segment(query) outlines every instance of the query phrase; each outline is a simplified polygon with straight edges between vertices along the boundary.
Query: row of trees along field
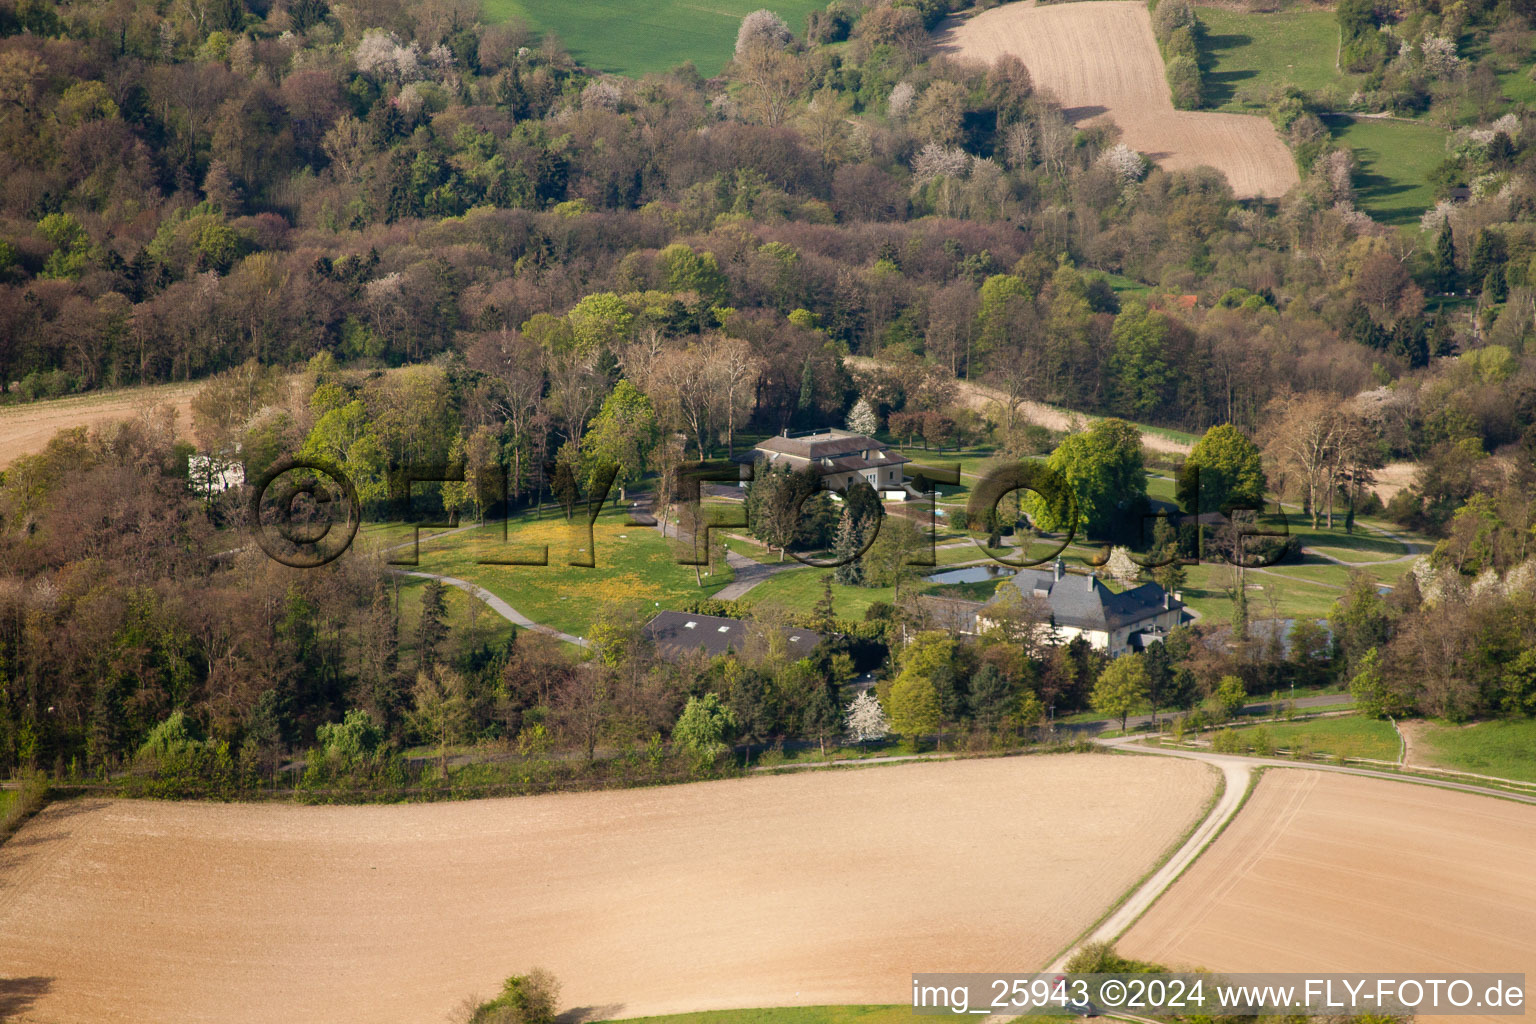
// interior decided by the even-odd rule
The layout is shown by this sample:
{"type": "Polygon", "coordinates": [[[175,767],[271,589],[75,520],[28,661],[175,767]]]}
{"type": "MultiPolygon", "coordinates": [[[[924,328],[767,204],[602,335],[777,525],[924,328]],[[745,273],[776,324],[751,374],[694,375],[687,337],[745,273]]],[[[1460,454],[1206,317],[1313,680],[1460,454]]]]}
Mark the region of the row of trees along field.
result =
{"type": "MultiPolygon", "coordinates": [[[[807,39],[763,17],[746,26],[734,61],[718,80],[685,69],[637,80],[589,76],[551,39],[487,24],[471,6],[382,2],[162,9],[148,4],[0,5],[0,380],[12,402],[119,383],[208,378],[193,406],[196,446],[261,468],[285,452],[323,453],[355,473],[370,503],[381,496],[382,468],[408,460],[464,461],[472,479],[440,497],[471,515],[483,511],[480,471],[504,466],[524,503],[549,487],[545,463],[564,460],[572,478],[611,458],[624,485],[668,488],[669,466],[740,449],[742,435],[842,422],[860,401],[878,429],[940,446],[981,443],[1009,456],[1046,452],[1059,441],[1022,415],[1026,399],[1044,400],[1200,432],[1214,423],[1263,439],[1270,492],[1314,512],[1364,508],[1371,469],[1400,458],[1420,464],[1388,511],[1401,522],[1444,535],[1431,566],[1445,581],[1386,597],[1371,644],[1316,651],[1307,664],[1195,633],[1169,655],[1189,673],[1176,691],[1192,703],[1220,691],[1224,678],[1260,693],[1295,673],[1364,679],[1398,704],[1482,714],[1504,706],[1511,682],[1490,668],[1456,677],[1422,667],[1484,664],[1488,600],[1517,609],[1530,522],[1536,247],[1522,129],[1466,151],[1493,177],[1420,233],[1378,226],[1347,203],[1348,163],[1323,156],[1297,190],[1273,205],[1238,202],[1207,172],[1165,173],[1118,146],[1111,126],[1076,129],[1013,61],[984,69],[930,54],[928,29],[940,11],[903,3],[833,4],[807,39]],[[962,400],[964,381],[989,384],[1002,397],[983,412],[962,400]]],[[[353,558],[300,574],[228,546],[229,512],[187,494],[186,456],[171,424],[152,419],[63,436],[0,482],[0,761],[87,772],[135,758],[156,728],[183,714],[175,742],[265,767],[316,742],[342,762],[379,744],[531,736],[577,751],[639,749],[670,734],[688,702],[715,693],[739,738],[809,736],[814,689],[844,678],[838,653],[886,662],[890,684],[930,675],[947,732],[1023,727],[1031,700],[1060,712],[1089,706],[1102,669],[1082,646],[1032,645],[1026,636],[937,646],[941,656],[908,673],[906,647],[893,640],[934,626],[911,607],[836,626],[870,651],[828,649],[822,664],[786,666],[771,656],[676,667],[634,640],[580,664],[529,634],[509,644],[447,622],[445,637],[404,622],[435,621],[382,582],[380,565],[353,558]]],[[[1500,613],[1502,644],[1529,644],[1521,616],[1500,613]]]]}

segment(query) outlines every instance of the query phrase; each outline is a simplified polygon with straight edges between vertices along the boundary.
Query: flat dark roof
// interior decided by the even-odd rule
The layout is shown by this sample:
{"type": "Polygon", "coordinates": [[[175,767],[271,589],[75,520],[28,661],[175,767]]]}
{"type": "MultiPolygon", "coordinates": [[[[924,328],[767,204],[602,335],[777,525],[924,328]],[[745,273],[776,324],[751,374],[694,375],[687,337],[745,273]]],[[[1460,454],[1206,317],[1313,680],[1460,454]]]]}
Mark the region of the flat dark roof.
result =
{"type": "MultiPolygon", "coordinates": [[[[664,657],[676,657],[701,649],[712,656],[742,650],[752,623],[739,619],[673,611],[664,611],[659,613],[643,628],[664,657]]],[[[788,650],[792,658],[798,659],[810,655],[824,638],[818,632],[791,626],[785,630],[788,650]]]]}

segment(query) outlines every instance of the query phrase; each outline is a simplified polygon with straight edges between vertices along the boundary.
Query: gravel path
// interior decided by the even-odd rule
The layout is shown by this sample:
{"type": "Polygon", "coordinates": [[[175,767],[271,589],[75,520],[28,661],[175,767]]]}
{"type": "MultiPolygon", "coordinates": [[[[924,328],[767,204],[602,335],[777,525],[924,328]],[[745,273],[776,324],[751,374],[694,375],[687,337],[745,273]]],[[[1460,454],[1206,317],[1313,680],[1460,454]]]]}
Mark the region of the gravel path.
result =
{"type": "Polygon", "coordinates": [[[585,648],[590,648],[593,644],[581,637],[572,635],[533,621],[488,590],[469,581],[437,574],[411,570],[393,569],[389,571],[398,575],[426,579],[432,579],[457,588],[479,599],[509,622],[530,630],[552,636],[560,640],[585,648]]]}

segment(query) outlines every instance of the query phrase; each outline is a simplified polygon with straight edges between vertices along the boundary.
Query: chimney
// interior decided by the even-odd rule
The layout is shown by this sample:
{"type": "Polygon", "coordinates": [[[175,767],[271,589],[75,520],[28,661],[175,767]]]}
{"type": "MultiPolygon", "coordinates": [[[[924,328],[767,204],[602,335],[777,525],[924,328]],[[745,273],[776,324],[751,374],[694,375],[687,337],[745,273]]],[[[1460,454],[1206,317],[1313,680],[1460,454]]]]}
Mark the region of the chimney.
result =
{"type": "Polygon", "coordinates": [[[1165,610],[1171,610],[1172,596],[1171,594],[1165,591],[1164,595],[1163,604],[1165,610]]]}
{"type": "Polygon", "coordinates": [[[1054,581],[1060,581],[1063,577],[1065,573],[1065,567],[1062,559],[1058,557],[1053,566],[1053,575],[1054,581]]]}

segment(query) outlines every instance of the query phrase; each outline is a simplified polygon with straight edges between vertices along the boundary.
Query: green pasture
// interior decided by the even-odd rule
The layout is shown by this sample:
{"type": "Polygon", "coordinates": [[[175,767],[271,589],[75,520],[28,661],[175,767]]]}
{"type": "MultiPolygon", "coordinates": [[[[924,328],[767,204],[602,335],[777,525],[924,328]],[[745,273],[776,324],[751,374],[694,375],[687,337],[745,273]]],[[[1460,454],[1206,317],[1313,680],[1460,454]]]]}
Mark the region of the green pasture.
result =
{"type": "Polygon", "coordinates": [[[1438,767],[1536,783],[1536,719],[1524,719],[1487,721],[1461,726],[1429,722],[1417,736],[1414,759],[1438,767]]]}
{"type": "Polygon", "coordinates": [[[1498,77],[1503,95],[1511,101],[1528,107],[1536,105],[1536,79],[1531,76],[1532,65],[1523,65],[1515,69],[1498,73],[1498,77]]]}
{"type": "MultiPolygon", "coordinates": [[[[600,71],[632,75],[666,71],[691,60],[706,77],[718,74],[732,54],[739,25],[745,15],[764,6],[764,0],[704,0],[695,4],[681,0],[487,0],[484,11],[491,20],[521,19],[538,33],[553,32],[581,64],[600,71]]],[[[798,37],[804,34],[808,13],[826,6],[818,0],[769,0],[766,6],[782,17],[798,37]]]]}
{"type": "Polygon", "coordinates": [[[1234,730],[1240,739],[1252,746],[1260,735],[1267,735],[1270,746],[1279,749],[1309,751],[1316,755],[1396,761],[1401,751],[1400,740],[1390,722],[1350,715],[1299,722],[1266,724],[1234,730]]]}
{"type": "Polygon", "coordinates": [[[665,539],[652,527],[631,525],[627,513],[609,509],[601,514],[593,525],[591,552],[580,520],[569,522],[559,515],[514,518],[507,526],[507,540],[503,542],[500,524],[491,524],[423,546],[419,565],[408,568],[469,580],[494,593],[531,620],[577,636],[584,635],[603,606],[613,602],[640,611],[678,607],[691,598],[711,596],[733,578],[729,568],[720,563],[701,570],[703,586],[696,583],[694,567],[677,564],[683,548],[671,537],[665,539]],[[483,563],[492,559],[534,561],[547,556],[548,565],[499,565],[483,563]],[[594,561],[591,567],[570,562],[594,561]]]}
{"type": "Polygon", "coordinates": [[[1432,125],[1380,118],[1332,116],[1324,118],[1335,140],[1352,148],[1361,166],[1356,176],[1357,194],[1360,207],[1382,222],[1399,225],[1415,223],[1426,209],[1434,204],[1434,193],[1426,177],[1445,157],[1445,131],[1432,125]]]}
{"type": "Polygon", "coordinates": [[[1258,13],[1203,6],[1197,12],[1207,31],[1200,45],[1206,92],[1205,108],[1247,113],[1263,109],[1265,96],[1278,87],[1293,86],[1311,93],[1331,87],[1351,87],[1360,76],[1341,74],[1337,68],[1338,22],[1332,10],[1313,9],[1258,13]]]}

